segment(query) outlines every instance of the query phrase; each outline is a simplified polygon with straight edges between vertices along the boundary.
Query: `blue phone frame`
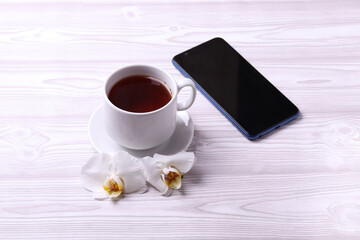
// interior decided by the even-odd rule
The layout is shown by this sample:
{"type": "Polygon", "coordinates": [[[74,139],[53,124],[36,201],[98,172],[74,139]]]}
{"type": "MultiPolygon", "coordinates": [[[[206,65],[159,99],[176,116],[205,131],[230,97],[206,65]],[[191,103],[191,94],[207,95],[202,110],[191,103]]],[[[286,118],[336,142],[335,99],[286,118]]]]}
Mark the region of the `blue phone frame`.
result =
{"type": "Polygon", "coordinates": [[[196,87],[213,105],[231,122],[247,139],[251,140],[255,140],[264,135],[278,128],[299,117],[300,113],[300,111],[297,112],[297,114],[287,119],[271,128],[264,131],[254,136],[248,134],[231,116],[214,100],[211,96],[207,94],[207,92],[198,85],[196,81],[189,76],[172,58],[172,62],[175,67],[181,72],[184,77],[191,79],[194,83],[196,87]]]}

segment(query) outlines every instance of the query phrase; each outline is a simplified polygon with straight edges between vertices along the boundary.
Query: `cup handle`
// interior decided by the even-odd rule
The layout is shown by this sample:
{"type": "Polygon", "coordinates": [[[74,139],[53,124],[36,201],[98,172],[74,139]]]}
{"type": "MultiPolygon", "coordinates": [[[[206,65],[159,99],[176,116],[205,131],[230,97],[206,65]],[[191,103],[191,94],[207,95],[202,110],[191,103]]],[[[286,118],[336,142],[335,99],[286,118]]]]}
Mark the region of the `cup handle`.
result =
{"type": "Polygon", "coordinates": [[[180,111],[188,109],[193,103],[195,99],[196,95],[196,88],[192,80],[188,79],[189,78],[185,78],[177,82],[178,91],[179,93],[181,89],[185,87],[191,87],[192,89],[190,95],[186,101],[180,102],[177,103],[177,110],[180,111]]]}

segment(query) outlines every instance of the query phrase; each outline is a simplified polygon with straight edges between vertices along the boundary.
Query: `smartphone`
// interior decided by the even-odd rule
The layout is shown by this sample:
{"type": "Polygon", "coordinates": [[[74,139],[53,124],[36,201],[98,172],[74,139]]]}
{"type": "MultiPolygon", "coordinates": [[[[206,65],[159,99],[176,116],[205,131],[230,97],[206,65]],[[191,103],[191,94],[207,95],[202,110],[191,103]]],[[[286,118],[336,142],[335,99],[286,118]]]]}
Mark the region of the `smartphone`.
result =
{"type": "Polygon", "coordinates": [[[231,46],[223,38],[215,38],[208,41],[175,56],[172,61],[176,68],[178,68],[183,75],[193,80],[196,86],[235,126],[238,129],[250,140],[254,140],[291,121],[297,118],[300,113],[298,108],[276,88],[260,73],[231,46]]]}

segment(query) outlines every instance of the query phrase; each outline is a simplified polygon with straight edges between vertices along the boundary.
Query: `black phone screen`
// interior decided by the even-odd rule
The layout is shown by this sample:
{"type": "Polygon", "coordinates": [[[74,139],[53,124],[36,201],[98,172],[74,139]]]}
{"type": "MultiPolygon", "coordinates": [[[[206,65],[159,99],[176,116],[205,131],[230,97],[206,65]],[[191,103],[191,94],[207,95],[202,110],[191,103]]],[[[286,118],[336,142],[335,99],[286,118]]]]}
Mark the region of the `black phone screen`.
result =
{"type": "Polygon", "coordinates": [[[189,76],[196,84],[199,89],[228,117],[238,126],[248,138],[256,138],[260,135],[298,116],[299,112],[298,108],[291,102],[249,63],[234,49],[224,40],[220,38],[215,38],[175,56],[173,62],[184,74],[189,76]]]}

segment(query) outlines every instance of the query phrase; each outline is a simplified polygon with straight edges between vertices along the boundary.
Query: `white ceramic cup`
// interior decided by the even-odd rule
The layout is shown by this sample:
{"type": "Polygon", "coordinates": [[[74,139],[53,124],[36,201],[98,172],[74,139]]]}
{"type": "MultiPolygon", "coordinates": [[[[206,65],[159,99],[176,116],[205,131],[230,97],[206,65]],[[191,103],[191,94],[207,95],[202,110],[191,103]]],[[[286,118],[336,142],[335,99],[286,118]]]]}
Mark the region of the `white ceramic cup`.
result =
{"type": "Polygon", "coordinates": [[[104,124],[108,135],[117,143],[127,148],[140,150],[152,148],[161,144],[171,137],[176,127],[176,112],[188,109],[194,102],[196,94],[196,89],[194,83],[189,79],[184,78],[177,82],[165,71],[156,67],[144,65],[132,65],[120,69],[111,75],[105,84],[104,108],[105,120],[104,124]],[[167,87],[171,94],[171,100],[164,106],[154,111],[141,113],[131,112],[123,110],[115,106],[108,98],[109,93],[114,84],[124,78],[133,75],[141,75],[152,76],[159,80],[167,87]],[[191,87],[190,95],[185,102],[177,102],[178,92],[185,87],[191,87]]]}

